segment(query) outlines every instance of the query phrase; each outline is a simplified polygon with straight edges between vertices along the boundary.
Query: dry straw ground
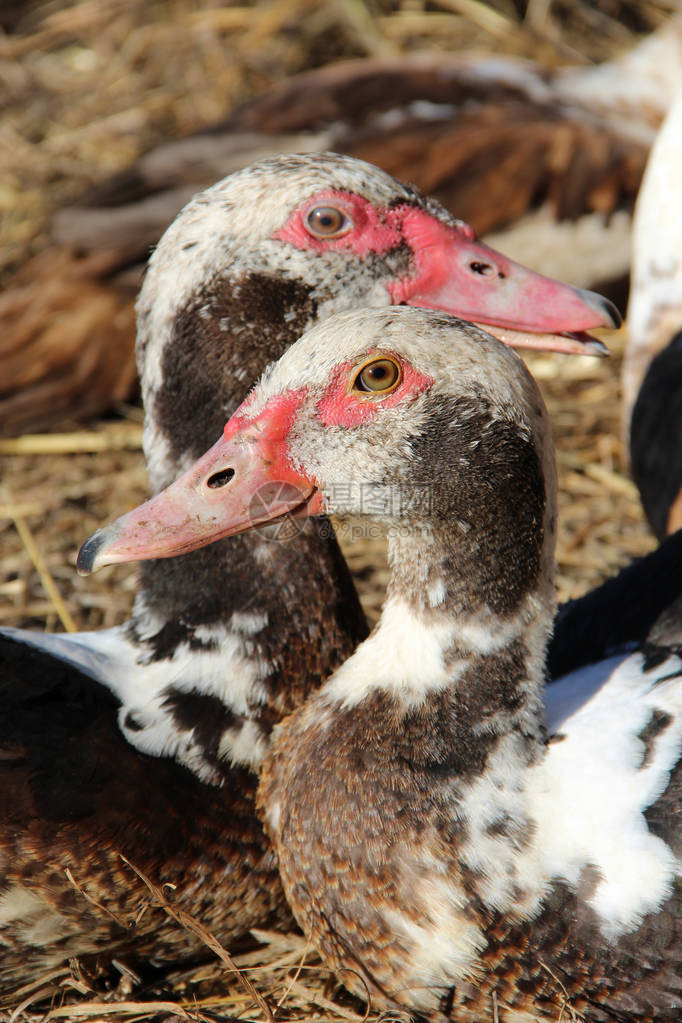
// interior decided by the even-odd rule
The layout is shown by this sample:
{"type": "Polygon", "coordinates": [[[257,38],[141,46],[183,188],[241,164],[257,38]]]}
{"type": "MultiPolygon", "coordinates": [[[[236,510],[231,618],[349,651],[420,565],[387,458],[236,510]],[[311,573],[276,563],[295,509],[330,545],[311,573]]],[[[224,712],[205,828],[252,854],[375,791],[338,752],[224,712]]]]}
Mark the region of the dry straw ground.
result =
{"type": "MultiPolygon", "coordinates": [[[[437,0],[336,0],[330,3],[296,0],[218,5],[207,0],[86,0],[2,5],[0,13],[0,89],[5,95],[0,123],[0,209],[2,240],[0,275],[41,247],[51,212],[165,137],[192,131],[225,115],[232,106],[296,72],[343,57],[434,49],[513,53],[552,63],[599,61],[615,54],[661,23],[675,2],[556,0],[437,0]]],[[[146,484],[140,449],[140,409],[130,406],[104,421],[60,434],[0,440],[0,625],[24,625],[39,629],[108,627],[127,618],[135,587],[135,569],[120,567],[83,581],[72,568],[79,543],[98,526],[146,497],[146,484]]],[[[0,1020],[182,1017],[198,1019],[362,1019],[362,1009],[343,995],[337,983],[318,967],[299,935],[261,935],[264,946],[235,960],[268,1003],[259,1003],[208,945],[206,966],[176,969],[154,985],[142,987],[122,963],[117,984],[84,974],[76,963],[52,976],[27,978],[26,990],[9,1005],[0,994],[0,1020]]],[[[560,475],[559,589],[561,598],[577,595],[653,545],[628,474],[620,434],[618,374],[625,333],[609,341],[614,357],[603,361],[536,356],[529,361],[542,386],[554,422],[560,475]]],[[[340,534],[369,614],[377,616],[386,577],[382,540],[352,539],[346,525],[340,534]]]]}

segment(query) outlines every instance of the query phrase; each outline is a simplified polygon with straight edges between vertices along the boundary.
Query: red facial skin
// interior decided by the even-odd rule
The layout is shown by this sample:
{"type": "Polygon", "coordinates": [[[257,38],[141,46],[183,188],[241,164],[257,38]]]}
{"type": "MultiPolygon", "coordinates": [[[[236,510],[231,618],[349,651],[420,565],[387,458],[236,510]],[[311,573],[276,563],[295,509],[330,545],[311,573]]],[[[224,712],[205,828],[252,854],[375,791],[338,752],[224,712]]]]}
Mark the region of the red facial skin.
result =
{"type": "Polygon", "coordinates": [[[292,391],[275,399],[260,415],[249,418],[243,405],[228,423],[220,440],[183,475],[164,491],[93,535],[82,547],[78,557],[77,567],[80,574],[87,574],[106,564],[161,558],[189,552],[220,538],[244,531],[288,513],[317,514],[321,509],[321,498],[313,482],[294,468],[287,455],[286,438],[305,394],[301,391],[292,391]]]}
{"type": "MultiPolygon", "coordinates": [[[[407,304],[442,310],[456,316],[489,326],[548,336],[528,343],[532,346],[569,352],[598,351],[596,342],[590,349],[589,338],[557,338],[567,332],[582,332],[593,328],[617,326],[617,312],[596,294],[566,285],[519,265],[477,240],[474,230],[462,221],[445,223],[418,206],[406,202],[393,207],[375,207],[367,200],[352,193],[327,189],[316,194],[292,212],[286,224],[272,237],[302,250],[346,252],[361,259],[371,254],[382,256],[404,245],[412,252],[413,269],[410,276],[386,278],[386,288],[392,304],[407,304]],[[317,206],[331,206],[346,218],[340,230],[326,237],[314,232],[307,223],[308,214],[317,206]]],[[[521,338],[502,337],[515,346],[525,346],[521,338]]]]}
{"type": "Polygon", "coordinates": [[[371,253],[382,255],[401,244],[403,240],[400,229],[400,219],[394,210],[384,208],[379,210],[366,200],[355,194],[326,189],[308,200],[292,214],[284,227],[273,236],[300,249],[310,249],[314,251],[347,250],[362,258],[371,253]],[[305,219],[310,210],[317,206],[326,204],[343,211],[351,228],[336,237],[324,238],[314,236],[306,226],[305,219]]]}
{"type": "MultiPolygon", "coordinates": [[[[267,512],[266,501],[267,495],[263,488],[268,484],[272,484],[281,502],[283,495],[281,484],[290,484],[293,499],[298,491],[301,499],[308,484],[315,486],[292,465],[287,444],[287,437],[301,405],[308,391],[303,389],[289,391],[271,400],[255,418],[247,418],[251,397],[246,399],[225,426],[222,439],[211,451],[221,450],[218,458],[229,461],[229,451],[246,443],[249,447],[249,457],[254,459],[249,471],[238,483],[239,490],[244,486],[251,495],[258,490],[262,498],[263,513],[267,512]]],[[[317,489],[306,504],[303,514],[314,515],[322,512],[322,495],[317,489]]],[[[284,508],[278,514],[292,509],[284,508]]],[[[237,486],[231,492],[236,493],[237,486]]]]}
{"type": "Polygon", "coordinates": [[[392,408],[426,391],[434,382],[432,378],[415,370],[409,363],[402,362],[395,354],[384,350],[376,353],[368,352],[368,360],[374,353],[379,357],[390,357],[401,366],[402,374],[400,383],[389,395],[381,396],[380,392],[361,395],[349,389],[359,367],[349,362],[338,365],[331,374],[331,381],[317,405],[318,418],[326,426],[355,427],[371,421],[383,409],[392,408]]]}
{"type": "Polygon", "coordinates": [[[280,472],[276,479],[285,479],[287,473],[291,470],[286,443],[286,438],[307,392],[304,388],[287,392],[269,402],[260,414],[252,418],[248,416],[249,407],[252,401],[252,395],[245,400],[224,427],[222,441],[239,443],[242,437],[247,431],[250,436],[257,434],[259,438],[258,444],[264,460],[271,468],[273,473],[280,472]]]}
{"type": "MultiPolygon", "coordinates": [[[[288,514],[297,517],[321,514],[325,504],[317,479],[293,463],[287,441],[307,392],[306,388],[288,391],[274,398],[255,416],[248,415],[253,398],[247,399],[228,422],[220,440],[181,477],[155,497],[96,533],[82,547],[78,561],[78,570],[84,575],[108,564],[172,556],[202,547],[220,538],[240,533],[288,514]]],[[[323,425],[351,428],[365,424],[383,411],[412,401],[432,385],[434,381],[390,352],[380,351],[376,356],[395,360],[402,370],[398,386],[382,397],[379,392],[357,393],[352,386],[367,357],[359,364],[345,363],[335,366],[328,385],[316,406],[316,414],[323,425]]]]}

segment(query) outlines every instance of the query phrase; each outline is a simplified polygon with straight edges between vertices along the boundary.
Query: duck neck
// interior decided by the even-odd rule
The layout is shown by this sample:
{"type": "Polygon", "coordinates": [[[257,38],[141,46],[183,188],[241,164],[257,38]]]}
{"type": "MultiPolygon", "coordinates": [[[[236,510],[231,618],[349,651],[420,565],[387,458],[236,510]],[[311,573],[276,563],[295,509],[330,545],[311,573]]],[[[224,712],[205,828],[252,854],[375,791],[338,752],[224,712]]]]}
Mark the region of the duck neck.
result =
{"type": "MultiPolygon", "coordinates": [[[[164,698],[185,700],[177,693],[204,693],[209,700],[219,699],[233,719],[257,721],[266,734],[279,718],[295,708],[311,688],[323,681],[367,634],[364,616],[332,530],[323,533],[311,522],[300,534],[284,542],[273,537],[268,530],[223,541],[181,557],[142,563],[140,586],[128,635],[137,650],[141,689],[155,686],[159,672],[144,671],[145,666],[170,661],[164,698]]],[[[317,316],[317,302],[309,285],[270,274],[249,271],[209,280],[201,292],[194,291],[178,309],[177,296],[168,294],[168,308],[159,299],[159,272],[153,268],[138,305],[138,357],[145,408],[145,455],[154,492],[166,486],[213,443],[266,364],[278,357],[317,316]]],[[[145,736],[137,732],[130,740],[142,745],[145,736]]]]}
{"type": "Polygon", "coordinates": [[[380,621],[371,635],[325,686],[325,699],[349,709],[367,701],[369,706],[377,699],[393,703],[397,717],[434,714],[434,719],[456,722],[456,744],[472,762],[460,762],[461,775],[482,772],[490,756],[501,747],[503,738],[512,736],[524,768],[541,756],[544,746],[542,691],[545,673],[545,654],[554,605],[550,594],[534,588],[502,612],[463,598],[460,573],[445,575],[440,558],[428,559],[425,550],[436,543],[435,539],[415,545],[403,536],[389,541],[390,558],[400,561],[401,569],[393,575],[380,621]],[[405,585],[409,575],[414,586],[405,585]]]}
{"type": "Polygon", "coordinates": [[[542,705],[546,649],[555,607],[553,579],[554,525],[554,477],[550,446],[530,439],[530,434],[517,423],[492,418],[486,409],[477,418],[470,407],[450,407],[428,426],[428,445],[436,445],[441,466],[448,459],[443,471],[435,474],[428,468],[438,463],[413,440],[414,459],[409,475],[411,515],[389,525],[389,562],[392,572],[383,614],[376,629],[324,689],[328,697],[349,707],[383,692],[407,709],[448,701],[454,711],[458,736],[481,737],[477,753],[479,770],[481,748],[492,754],[503,735],[524,736],[526,763],[540,754],[544,744],[542,705]],[[439,432],[438,423],[457,424],[457,431],[439,432]]]}

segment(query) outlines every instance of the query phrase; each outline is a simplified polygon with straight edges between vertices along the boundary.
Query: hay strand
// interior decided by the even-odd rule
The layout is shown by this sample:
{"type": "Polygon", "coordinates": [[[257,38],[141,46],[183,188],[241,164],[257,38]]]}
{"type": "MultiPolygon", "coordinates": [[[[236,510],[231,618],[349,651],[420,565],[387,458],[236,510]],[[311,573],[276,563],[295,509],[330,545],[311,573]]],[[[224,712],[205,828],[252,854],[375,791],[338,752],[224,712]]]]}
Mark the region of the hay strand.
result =
{"type": "Polygon", "coordinates": [[[236,965],[233,959],[213,934],[190,915],[184,911],[171,905],[162,890],[157,886],[136,866],[123,855],[119,854],[121,859],[142,881],[148,889],[154,900],[168,915],[186,929],[198,936],[204,943],[227,967],[230,971],[235,972],[246,990],[263,1011],[269,1023],[274,1023],[274,1016],[267,1001],[257,990],[248,977],[236,965]]]}
{"type": "Polygon", "coordinates": [[[58,616],[66,632],[77,632],[77,626],[63,599],[55,581],[47,565],[35,540],[32,532],[25,519],[20,515],[16,513],[17,505],[9,497],[6,486],[2,484],[0,491],[3,495],[8,509],[14,509],[14,514],[10,516],[36,570],[51,604],[58,616]]]}
{"type": "Polygon", "coordinates": [[[140,450],[142,446],[142,427],[136,423],[120,423],[96,431],[84,430],[67,433],[39,434],[26,434],[18,437],[0,439],[0,455],[63,455],[124,450],[140,450]]]}

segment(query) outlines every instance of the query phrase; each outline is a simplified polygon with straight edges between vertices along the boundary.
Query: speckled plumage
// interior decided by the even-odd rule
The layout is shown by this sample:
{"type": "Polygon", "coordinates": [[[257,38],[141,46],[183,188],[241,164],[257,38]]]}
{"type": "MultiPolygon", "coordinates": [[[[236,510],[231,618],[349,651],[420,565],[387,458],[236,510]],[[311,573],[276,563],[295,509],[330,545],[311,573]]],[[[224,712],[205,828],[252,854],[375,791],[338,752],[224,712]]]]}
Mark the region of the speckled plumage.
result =
{"type": "MultiPolygon", "coordinates": [[[[470,1023],[490,1016],[495,1001],[500,1020],[555,1019],[570,1006],[590,1021],[669,1021],[682,1011],[682,865],[679,860],[679,758],[682,735],[682,665],[675,646],[613,659],[590,684],[576,677],[548,687],[546,715],[541,709],[544,651],[550,633],[553,494],[547,427],[538,399],[518,391],[510,404],[508,378],[524,378],[520,366],[487,367],[486,383],[455,353],[448,367],[441,323],[424,313],[398,310],[335,319],[324,326],[326,362],[333,358],[330,334],[335,331],[339,362],[359,365],[363,352],[356,339],[409,360],[436,380],[432,392],[403,401],[399,425],[386,409],[366,428],[336,439],[336,449],[347,447],[363,483],[391,472],[396,487],[432,480],[434,503],[449,515],[403,514],[397,540],[389,540],[393,574],[382,621],[345,666],[276,729],[260,782],[259,801],[278,853],[284,887],[297,920],[347,987],[379,1009],[407,1009],[422,1018],[470,1023]],[[478,443],[472,447],[458,401],[479,404],[478,443]],[[541,544],[540,560],[509,558],[506,548],[511,527],[513,546],[541,544]],[[440,678],[423,644],[429,629],[441,650],[443,674],[440,678]],[[441,602],[430,607],[426,594],[434,570],[442,573],[441,602]],[[498,601],[485,582],[496,571],[506,599],[498,601]],[[449,431],[449,443],[425,444],[421,438],[449,431]],[[480,637],[472,643],[471,621],[481,621],[480,637]]],[[[329,460],[314,410],[327,368],[314,359],[314,331],[291,350],[258,391],[258,406],[307,377],[306,399],[287,441],[290,458],[315,479],[332,508],[338,449],[329,460]]]]}
{"type": "MultiPolygon", "coordinates": [[[[595,913],[584,903],[595,882],[588,865],[575,886],[555,880],[532,915],[496,911],[481,898],[478,873],[460,857],[468,832],[466,819],[459,819],[456,795],[469,771],[483,769],[486,758],[470,745],[456,746],[459,705],[440,695],[407,712],[383,693],[350,710],[335,713],[328,729],[298,714],[287,720],[264,769],[260,804],[265,808],[281,800],[274,832],[286,891],[299,923],[345,986],[364,999],[369,991],[374,1009],[405,1008],[433,1020],[450,1019],[463,1023],[490,1018],[495,999],[502,1019],[510,1023],[519,1017],[556,1021],[565,1005],[593,1020],[671,1020],[682,1004],[679,957],[682,936],[680,880],[656,912],[613,948],[603,939],[595,913]]],[[[509,868],[513,875],[513,858],[531,842],[533,822],[516,814],[489,822],[490,835],[511,851],[509,868]]],[[[523,881],[511,877],[513,896],[524,899],[523,881]]]]}
{"type": "Polygon", "coordinates": [[[221,766],[226,788],[206,785],[173,758],[150,757],[132,750],[116,721],[117,701],[103,686],[39,651],[2,642],[3,675],[0,687],[0,744],[2,751],[0,798],[0,992],[5,996],[21,981],[45,972],[72,956],[96,958],[106,971],[114,957],[126,962],[163,961],[205,954],[201,941],[180,927],[171,925],[161,909],[149,905],[148,893],[120,854],[155,881],[176,886],[165,891],[177,907],[191,913],[217,935],[243,934],[245,919],[257,919],[276,927],[291,923],[280,896],[275,855],[262,841],[262,830],[254,811],[256,776],[248,770],[221,766]],[[239,898],[215,899],[215,885],[239,894],[239,898]]]}

